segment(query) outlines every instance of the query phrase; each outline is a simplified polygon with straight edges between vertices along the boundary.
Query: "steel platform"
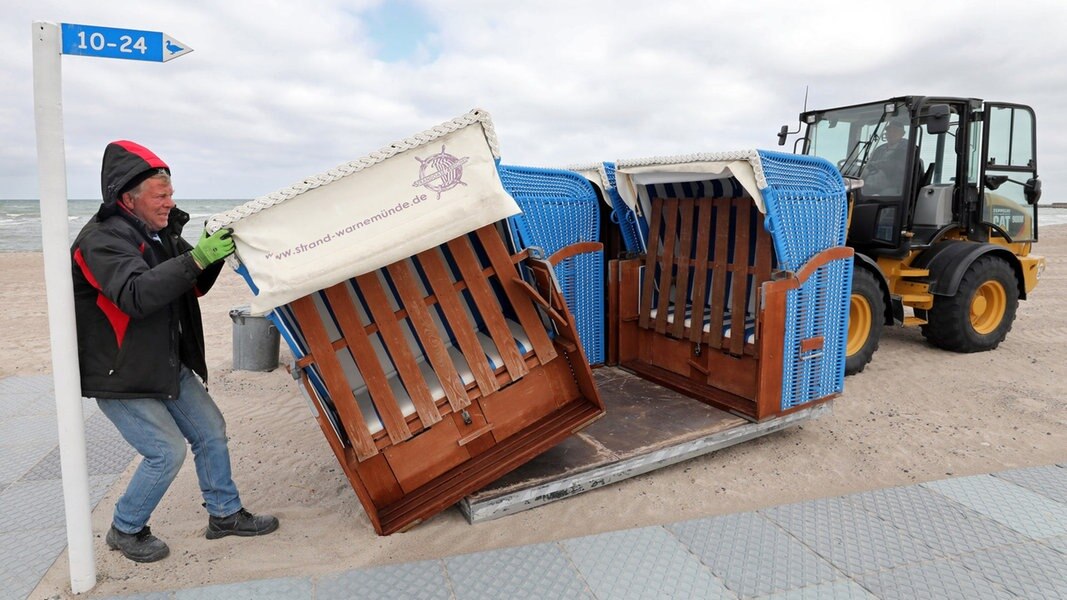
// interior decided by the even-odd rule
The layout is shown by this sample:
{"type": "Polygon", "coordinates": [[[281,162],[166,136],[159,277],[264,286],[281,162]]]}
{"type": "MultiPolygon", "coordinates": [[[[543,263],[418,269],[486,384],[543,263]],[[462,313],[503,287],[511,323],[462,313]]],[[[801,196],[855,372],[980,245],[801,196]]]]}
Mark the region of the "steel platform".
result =
{"type": "Polygon", "coordinates": [[[761,422],[754,422],[647,381],[619,368],[602,366],[592,372],[606,406],[605,416],[503,478],[460,501],[459,508],[470,523],[481,522],[516,513],[601,487],[778,431],[831,412],[831,403],[827,402],[761,422]]]}

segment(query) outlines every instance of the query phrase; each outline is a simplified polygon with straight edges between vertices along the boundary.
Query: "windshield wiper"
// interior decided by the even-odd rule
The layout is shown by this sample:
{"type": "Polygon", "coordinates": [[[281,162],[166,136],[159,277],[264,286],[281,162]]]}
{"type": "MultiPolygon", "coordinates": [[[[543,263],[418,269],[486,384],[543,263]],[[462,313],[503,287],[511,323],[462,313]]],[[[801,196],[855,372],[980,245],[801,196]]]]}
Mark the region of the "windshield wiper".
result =
{"type": "Polygon", "coordinates": [[[862,165],[866,163],[867,158],[876,140],[880,138],[885,120],[884,114],[867,140],[858,141],[846,157],[846,158],[840,169],[843,176],[855,177],[859,177],[862,165]],[[856,165],[854,174],[851,172],[856,165]]]}

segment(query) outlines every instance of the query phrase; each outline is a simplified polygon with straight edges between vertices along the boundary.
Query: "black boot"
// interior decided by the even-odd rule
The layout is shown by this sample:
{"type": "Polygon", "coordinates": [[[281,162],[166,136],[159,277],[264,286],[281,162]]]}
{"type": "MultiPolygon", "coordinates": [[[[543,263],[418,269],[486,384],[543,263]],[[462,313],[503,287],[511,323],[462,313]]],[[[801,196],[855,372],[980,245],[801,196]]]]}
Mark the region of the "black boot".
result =
{"type": "Polygon", "coordinates": [[[163,541],[152,535],[149,526],[143,527],[139,532],[131,534],[124,533],[118,530],[112,525],[106,536],[106,543],[110,549],[121,551],[124,556],[133,561],[145,563],[157,561],[169,556],[169,548],[163,541]]]}
{"type": "Polygon", "coordinates": [[[228,535],[247,536],[256,536],[269,534],[279,528],[279,522],[276,517],[268,515],[254,515],[243,508],[233,514],[225,517],[210,516],[206,535],[207,539],[217,539],[228,535]]]}

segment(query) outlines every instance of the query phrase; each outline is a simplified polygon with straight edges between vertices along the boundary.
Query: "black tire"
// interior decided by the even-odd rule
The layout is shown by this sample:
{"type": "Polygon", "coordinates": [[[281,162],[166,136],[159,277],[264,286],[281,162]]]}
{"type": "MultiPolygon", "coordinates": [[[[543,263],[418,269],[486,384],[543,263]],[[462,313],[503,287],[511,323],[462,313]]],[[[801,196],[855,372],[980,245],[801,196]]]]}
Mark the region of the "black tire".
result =
{"type": "Polygon", "coordinates": [[[885,319],[885,302],[882,290],[875,275],[867,269],[857,265],[854,270],[850,300],[849,327],[846,339],[846,356],[845,375],[851,375],[861,372],[870,361],[878,347],[885,319]]]}
{"type": "Polygon", "coordinates": [[[935,296],[933,307],[928,313],[928,323],[921,328],[925,338],[935,346],[955,352],[968,353],[991,350],[997,347],[1011,329],[1016,313],[1019,295],[1018,284],[1012,267],[1000,257],[987,255],[979,258],[967,269],[955,295],[951,297],[935,296]]]}

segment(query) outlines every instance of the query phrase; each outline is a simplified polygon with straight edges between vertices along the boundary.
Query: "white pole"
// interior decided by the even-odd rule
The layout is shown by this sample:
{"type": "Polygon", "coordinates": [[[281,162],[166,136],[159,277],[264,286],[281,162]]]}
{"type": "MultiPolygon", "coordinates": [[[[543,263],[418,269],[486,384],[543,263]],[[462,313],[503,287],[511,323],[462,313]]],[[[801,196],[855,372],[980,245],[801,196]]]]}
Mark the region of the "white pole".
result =
{"type": "Polygon", "coordinates": [[[32,25],[34,80],[34,94],[42,239],[60,452],[72,592],[77,594],[91,590],[96,584],[83,412],[82,408],[69,243],[66,177],[61,91],[61,39],[59,27],[53,23],[35,21],[32,25]]]}

